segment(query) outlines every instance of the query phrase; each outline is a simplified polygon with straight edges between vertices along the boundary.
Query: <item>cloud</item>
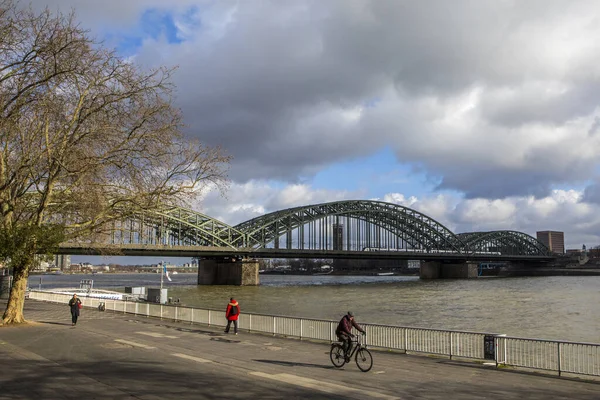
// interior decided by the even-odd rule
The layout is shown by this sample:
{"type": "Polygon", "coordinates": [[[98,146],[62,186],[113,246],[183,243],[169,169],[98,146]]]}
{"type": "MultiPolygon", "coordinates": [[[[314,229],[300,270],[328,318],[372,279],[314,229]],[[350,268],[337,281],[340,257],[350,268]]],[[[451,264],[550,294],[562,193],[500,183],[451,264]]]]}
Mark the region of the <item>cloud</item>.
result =
{"type": "Polygon", "coordinates": [[[583,201],[591,203],[600,204],[600,181],[596,181],[585,188],[583,195],[583,201]]]}
{"type": "Polygon", "coordinates": [[[174,80],[179,89],[177,100],[188,126],[187,134],[227,149],[234,157],[230,177],[240,183],[263,179],[302,184],[328,165],[374,154],[386,146],[392,149],[399,163],[410,165],[436,182],[438,191],[449,190],[464,194],[468,199],[502,199],[521,196],[548,197],[556,187],[569,188],[596,175],[600,136],[594,134],[600,117],[600,78],[597,69],[600,6],[596,1],[455,2],[424,1],[408,3],[358,0],[278,2],[204,1],[182,0],[166,3],[155,0],[98,3],[52,0],[49,7],[75,5],[83,23],[102,34],[110,30],[114,35],[139,22],[146,11],[156,9],[180,16],[174,24],[186,40],[176,41],[148,34],[140,43],[134,58],[143,65],[180,65],[174,80]],[[192,8],[194,18],[185,20],[192,8]]]}
{"type": "MultiPolygon", "coordinates": [[[[420,197],[391,192],[380,198],[373,198],[374,201],[382,201],[400,205],[416,210],[438,221],[455,233],[479,231],[504,230],[512,230],[524,232],[535,237],[536,231],[547,230],[565,231],[566,245],[571,248],[581,248],[582,243],[591,246],[600,245],[600,204],[589,204],[584,201],[583,192],[572,190],[553,190],[549,196],[541,198],[525,196],[491,200],[481,198],[475,199],[466,199],[450,194],[426,195],[420,197]]],[[[203,212],[232,225],[269,213],[289,208],[342,200],[354,200],[359,198],[355,193],[329,190],[316,190],[305,185],[293,185],[277,188],[258,182],[251,182],[243,184],[234,184],[227,199],[220,198],[213,192],[209,193],[203,202],[202,207],[203,212]]]]}
{"type": "Polygon", "coordinates": [[[295,184],[282,187],[277,187],[265,182],[253,181],[242,184],[233,184],[226,198],[222,198],[217,192],[209,192],[201,202],[195,205],[194,209],[200,209],[204,213],[231,225],[235,225],[250,219],[258,217],[268,213],[294,207],[323,203],[342,200],[356,199],[361,198],[357,193],[346,191],[338,191],[322,189],[314,189],[307,185],[301,184],[295,184]]]}

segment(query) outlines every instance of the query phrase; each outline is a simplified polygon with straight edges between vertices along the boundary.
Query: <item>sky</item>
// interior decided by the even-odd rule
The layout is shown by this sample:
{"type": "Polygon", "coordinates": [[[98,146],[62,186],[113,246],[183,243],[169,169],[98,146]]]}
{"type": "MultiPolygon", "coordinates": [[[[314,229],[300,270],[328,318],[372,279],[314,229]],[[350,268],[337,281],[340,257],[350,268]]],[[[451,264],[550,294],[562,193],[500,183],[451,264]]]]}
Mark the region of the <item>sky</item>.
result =
{"type": "Polygon", "coordinates": [[[224,196],[212,191],[195,205],[195,209],[232,225],[283,208],[348,199],[370,199],[395,203],[423,212],[456,232],[516,229],[534,236],[537,230],[564,230],[567,249],[600,246],[600,40],[600,3],[596,1],[510,0],[478,1],[294,0],[209,0],[106,0],[102,2],[74,0],[33,0],[34,9],[75,10],[77,18],[90,34],[146,69],[161,65],[178,67],[172,81],[178,86],[176,104],[183,111],[186,135],[223,148],[233,157],[229,173],[230,185],[224,196]]]}

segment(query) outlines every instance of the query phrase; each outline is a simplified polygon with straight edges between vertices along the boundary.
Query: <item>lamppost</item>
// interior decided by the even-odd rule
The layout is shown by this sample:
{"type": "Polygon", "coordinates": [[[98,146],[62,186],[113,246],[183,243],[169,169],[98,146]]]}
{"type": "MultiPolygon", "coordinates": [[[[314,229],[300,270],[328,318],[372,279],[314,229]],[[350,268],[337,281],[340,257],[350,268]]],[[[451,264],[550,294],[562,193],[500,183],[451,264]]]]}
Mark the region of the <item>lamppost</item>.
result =
{"type": "Polygon", "coordinates": [[[164,262],[165,261],[161,261],[160,263],[161,269],[161,273],[160,290],[161,295],[162,297],[163,282],[163,278],[166,267],[166,266],[164,262]]]}

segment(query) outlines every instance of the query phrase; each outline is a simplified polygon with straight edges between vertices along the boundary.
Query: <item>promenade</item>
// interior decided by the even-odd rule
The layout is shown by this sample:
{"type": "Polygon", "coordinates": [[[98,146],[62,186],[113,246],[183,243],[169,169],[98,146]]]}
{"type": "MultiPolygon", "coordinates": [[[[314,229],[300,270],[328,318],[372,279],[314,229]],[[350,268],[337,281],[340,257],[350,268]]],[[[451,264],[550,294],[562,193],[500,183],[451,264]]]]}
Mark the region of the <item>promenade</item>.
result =
{"type": "MultiPolygon", "coordinates": [[[[26,300],[25,317],[35,323],[17,327],[0,327],[0,399],[255,399],[467,399],[591,399],[600,400],[600,384],[496,369],[475,363],[466,363],[422,356],[373,352],[374,366],[369,373],[361,373],[353,362],[338,370],[329,361],[329,345],[243,332],[238,335],[224,334],[221,328],[190,324],[88,309],[84,309],[76,327],[72,327],[68,306],[26,300]]],[[[6,302],[0,300],[0,307],[4,310],[6,302]]]]}

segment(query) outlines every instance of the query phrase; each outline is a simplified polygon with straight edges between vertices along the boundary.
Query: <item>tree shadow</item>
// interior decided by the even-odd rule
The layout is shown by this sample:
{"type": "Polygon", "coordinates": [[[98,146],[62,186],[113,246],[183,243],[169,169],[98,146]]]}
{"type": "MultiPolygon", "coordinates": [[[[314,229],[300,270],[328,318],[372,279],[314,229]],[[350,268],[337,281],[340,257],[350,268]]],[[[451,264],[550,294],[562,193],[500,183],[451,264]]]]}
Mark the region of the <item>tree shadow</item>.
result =
{"type": "Polygon", "coordinates": [[[281,385],[273,381],[257,379],[232,373],[214,371],[195,367],[189,364],[176,365],[170,364],[124,361],[113,362],[108,360],[85,362],[46,363],[37,361],[10,359],[4,366],[6,371],[1,378],[2,386],[1,398],[27,399],[32,398],[52,399],[57,398],[92,398],[99,399],[132,398],[193,399],[307,399],[340,399],[344,397],[324,393],[291,385],[281,385]]]}

